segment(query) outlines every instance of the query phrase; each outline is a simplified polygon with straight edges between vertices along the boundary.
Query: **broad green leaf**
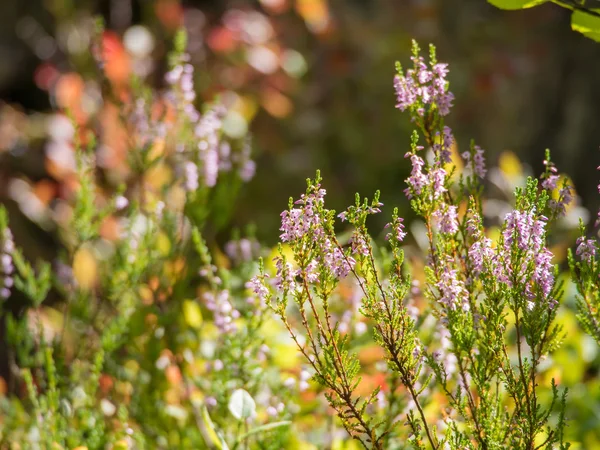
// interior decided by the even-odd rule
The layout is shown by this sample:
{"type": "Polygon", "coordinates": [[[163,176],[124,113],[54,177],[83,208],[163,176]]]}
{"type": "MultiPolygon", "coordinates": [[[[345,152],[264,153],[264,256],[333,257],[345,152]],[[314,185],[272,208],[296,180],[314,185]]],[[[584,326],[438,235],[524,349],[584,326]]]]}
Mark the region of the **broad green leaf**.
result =
{"type": "MultiPolygon", "coordinates": [[[[596,41],[600,42],[600,17],[598,17],[588,13],[580,11],[574,11],[571,17],[571,26],[574,31],[577,31],[583,34],[587,37],[596,41]]],[[[594,12],[600,12],[600,9],[595,9],[594,12]]]]}
{"type": "Polygon", "coordinates": [[[244,420],[250,418],[254,414],[256,409],[256,405],[253,399],[250,394],[246,391],[242,389],[238,389],[232,393],[228,405],[228,407],[233,416],[239,420],[244,420]]]}
{"type": "Polygon", "coordinates": [[[501,9],[506,10],[516,10],[530,8],[546,2],[549,0],[488,0],[489,3],[501,9]]]}

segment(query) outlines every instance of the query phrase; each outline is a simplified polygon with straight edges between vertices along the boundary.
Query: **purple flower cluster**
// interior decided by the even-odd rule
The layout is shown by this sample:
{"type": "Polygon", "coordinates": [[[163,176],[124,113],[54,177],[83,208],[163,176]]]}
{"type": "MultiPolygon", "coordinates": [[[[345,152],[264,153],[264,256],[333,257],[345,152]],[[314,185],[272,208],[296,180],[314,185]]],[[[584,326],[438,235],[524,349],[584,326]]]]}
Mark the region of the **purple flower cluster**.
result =
{"type": "Polygon", "coordinates": [[[220,137],[222,125],[222,120],[226,113],[226,109],[222,105],[218,105],[205,113],[199,120],[194,131],[195,135],[198,139],[197,149],[198,148],[197,158],[201,161],[202,175],[205,185],[209,187],[215,186],[219,170],[219,149],[221,141],[220,137]]]}
{"type": "MultiPolygon", "coordinates": [[[[565,216],[566,212],[566,206],[570,204],[573,200],[573,190],[572,186],[565,182],[558,192],[558,198],[549,200],[548,205],[555,217],[565,216]]],[[[543,189],[550,191],[557,189],[559,178],[557,174],[557,170],[553,162],[549,160],[544,160],[543,162],[546,167],[546,171],[542,176],[542,181],[541,185],[543,189]]]]}
{"type": "Polygon", "coordinates": [[[258,252],[260,248],[260,244],[255,239],[241,238],[242,239],[229,241],[225,245],[225,252],[229,257],[232,260],[238,263],[251,261],[258,252]]]}
{"type": "Polygon", "coordinates": [[[300,199],[294,203],[302,206],[299,208],[292,208],[281,213],[282,223],[280,230],[283,233],[279,236],[282,242],[292,242],[303,238],[307,233],[312,232],[317,234],[317,237],[323,237],[323,232],[321,224],[322,218],[318,216],[318,211],[323,208],[326,191],[316,186],[311,194],[302,194],[300,199]]]}
{"type": "Polygon", "coordinates": [[[547,190],[552,190],[556,189],[559,178],[557,174],[557,170],[553,162],[549,160],[544,160],[543,163],[546,168],[546,172],[542,178],[542,187],[547,190]]]}
{"type": "Polygon", "coordinates": [[[533,287],[537,286],[544,299],[548,301],[552,308],[557,302],[548,298],[554,285],[554,268],[551,262],[554,255],[545,246],[545,231],[547,220],[544,216],[537,216],[535,210],[523,211],[514,210],[506,216],[503,234],[503,246],[500,250],[500,256],[497,271],[503,274],[501,279],[512,286],[514,281],[525,286],[525,291],[529,299],[533,300],[537,295],[533,287]],[[532,279],[526,278],[532,270],[532,279]]]}
{"type": "MultiPolygon", "coordinates": [[[[171,91],[167,93],[167,99],[185,114],[186,123],[193,127],[195,140],[194,148],[188,149],[189,159],[184,162],[185,186],[187,191],[193,192],[200,187],[199,179],[203,181],[202,186],[215,187],[219,172],[230,172],[234,166],[238,168],[238,174],[243,181],[249,181],[255,174],[255,163],[250,158],[251,148],[249,139],[245,139],[239,151],[233,151],[230,143],[222,139],[223,129],[223,120],[227,113],[227,109],[222,105],[217,104],[203,114],[199,113],[194,104],[196,97],[193,80],[194,74],[193,66],[188,63],[189,55],[182,55],[182,64],[176,66],[164,76],[171,87],[171,91]]],[[[181,145],[178,150],[185,151],[185,146],[181,145]]]]}
{"type": "Polygon", "coordinates": [[[502,235],[502,245],[494,250],[490,239],[483,236],[480,217],[475,213],[470,212],[473,218],[469,220],[467,229],[475,241],[471,246],[468,253],[474,274],[478,275],[486,271],[486,266],[490,268],[493,276],[499,281],[511,287],[522,287],[529,300],[529,307],[533,309],[533,301],[538,294],[537,287],[542,297],[553,308],[556,304],[556,300],[549,298],[554,286],[554,268],[552,264],[553,254],[545,246],[545,232],[547,221],[546,217],[536,215],[535,209],[528,211],[514,210],[506,215],[502,235]]]}
{"type": "Polygon", "coordinates": [[[549,206],[553,213],[559,216],[564,216],[566,213],[566,206],[570,204],[573,200],[573,191],[572,187],[568,184],[564,184],[562,188],[559,191],[558,196],[558,200],[551,199],[549,202],[549,206]]]}
{"type": "Polygon", "coordinates": [[[584,261],[590,264],[592,260],[596,255],[596,241],[593,239],[587,239],[582,236],[577,239],[577,245],[576,254],[584,261]]]}
{"type": "Polygon", "coordinates": [[[234,321],[240,317],[240,312],[234,308],[230,300],[230,294],[228,290],[222,290],[216,293],[210,292],[205,292],[203,296],[207,309],[213,312],[214,318],[214,323],[222,333],[230,333],[236,331],[236,326],[234,321]]]}
{"type": "Polygon", "coordinates": [[[196,93],[194,87],[194,70],[193,65],[189,64],[190,56],[186,54],[181,56],[181,64],[177,65],[165,75],[165,80],[172,89],[168,94],[174,104],[186,114],[190,122],[195,123],[201,117],[194,104],[196,93]]]}
{"type": "Polygon", "coordinates": [[[483,228],[481,218],[477,212],[469,209],[468,214],[471,218],[467,222],[467,230],[469,234],[475,241],[471,246],[468,253],[472,269],[475,275],[481,274],[484,270],[484,265],[491,262],[495,262],[495,255],[492,246],[492,241],[483,234],[483,228]]]}
{"type": "Polygon", "coordinates": [[[446,234],[455,234],[458,230],[458,221],[457,206],[453,205],[442,204],[433,212],[432,216],[436,221],[439,227],[440,232],[446,234]]]}
{"type": "Polygon", "coordinates": [[[402,111],[409,109],[414,109],[419,116],[424,116],[426,105],[435,106],[442,117],[449,113],[454,97],[452,93],[448,91],[448,83],[446,79],[448,72],[447,64],[442,63],[438,63],[429,68],[422,57],[418,56],[412,56],[413,69],[408,69],[404,75],[399,74],[394,77],[394,86],[397,97],[397,102],[396,107],[402,111]]]}
{"type": "Polygon", "coordinates": [[[275,286],[278,290],[283,291],[295,291],[297,287],[296,280],[296,276],[298,275],[298,271],[294,269],[291,263],[286,261],[281,257],[276,257],[274,258],[276,269],[275,286]]]}
{"type": "Polygon", "coordinates": [[[435,135],[440,142],[433,145],[433,150],[435,154],[439,156],[440,161],[443,163],[451,163],[451,150],[454,139],[452,131],[448,126],[443,126],[443,135],[440,139],[440,133],[438,130],[435,135]]]}
{"type": "MultiPolygon", "coordinates": [[[[405,180],[408,185],[404,192],[407,198],[411,199],[415,196],[420,196],[427,188],[431,188],[431,195],[433,199],[437,199],[441,197],[443,193],[447,191],[445,185],[447,172],[440,165],[436,165],[426,173],[422,172],[425,165],[424,160],[415,153],[405,153],[406,158],[410,157],[412,165],[411,176],[405,180]]],[[[419,145],[416,150],[423,149],[419,145]]]]}
{"type": "MultiPolygon", "coordinates": [[[[408,185],[408,189],[405,189],[405,193],[410,200],[415,195],[419,196],[423,192],[424,187],[428,185],[428,177],[423,172],[424,160],[415,153],[407,153],[404,157],[410,157],[412,166],[411,176],[406,180],[405,180],[408,185]]],[[[422,150],[422,147],[417,148],[422,150]]]]}
{"type": "Polygon", "coordinates": [[[464,311],[469,311],[470,307],[468,299],[468,293],[462,280],[459,279],[458,270],[454,268],[453,260],[448,258],[440,277],[437,287],[439,290],[441,295],[439,302],[445,306],[448,310],[456,310],[458,306],[464,311]]]}
{"type": "Polygon", "coordinates": [[[11,292],[10,290],[14,283],[12,276],[14,270],[12,254],[15,249],[12,233],[9,228],[3,228],[0,244],[0,259],[1,265],[0,269],[1,273],[0,292],[0,300],[6,299],[10,296],[11,292]]]}
{"type": "Polygon", "coordinates": [[[351,253],[354,255],[359,255],[368,256],[370,253],[370,246],[361,232],[357,230],[353,234],[349,241],[351,245],[351,253]]]}
{"type": "Polygon", "coordinates": [[[300,207],[287,210],[281,213],[282,222],[280,238],[282,242],[295,243],[307,236],[319,248],[314,257],[338,279],[345,278],[355,265],[355,260],[343,252],[325,232],[324,216],[328,213],[323,207],[324,203],[325,190],[316,185],[312,187],[311,192],[303,195],[294,203],[300,207]]]}
{"type": "Polygon", "coordinates": [[[268,301],[270,294],[269,288],[265,284],[265,278],[268,278],[268,275],[257,275],[251,278],[245,285],[245,287],[252,290],[254,294],[258,297],[262,305],[268,301]]]}
{"type": "Polygon", "coordinates": [[[393,236],[398,242],[403,242],[403,241],[407,234],[404,230],[405,230],[405,226],[403,223],[404,219],[399,217],[390,223],[386,224],[385,228],[389,228],[391,227],[393,231],[387,234],[385,238],[386,240],[390,240],[393,236]]]}
{"type": "Polygon", "coordinates": [[[485,178],[487,171],[485,164],[484,152],[485,151],[478,146],[476,144],[473,148],[474,152],[473,155],[473,159],[471,162],[471,152],[467,151],[462,153],[462,157],[463,157],[467,166],[470,165],[473,171],[477,176],[481,178],[485,178]]]}

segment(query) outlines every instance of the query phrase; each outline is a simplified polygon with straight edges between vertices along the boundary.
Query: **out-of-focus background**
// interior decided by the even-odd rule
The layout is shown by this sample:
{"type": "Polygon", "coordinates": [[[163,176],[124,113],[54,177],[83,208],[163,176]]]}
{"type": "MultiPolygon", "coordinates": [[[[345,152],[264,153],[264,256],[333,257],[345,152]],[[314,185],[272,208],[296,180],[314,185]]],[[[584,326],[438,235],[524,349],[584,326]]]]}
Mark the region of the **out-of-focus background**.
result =
{"type": "MultiPolygon", "coordinates": [[[[5,0],[0,3],[0,202],[8,207],[15,239],[29,257],[51,259],[60,251],[59,231],[53,225],[61,212],[55,202],[76,188],[73,149],[64,136],[64,117],[55,112],[68,110],[77,123],[99,122],[102,140],[96,155],[108,182],[127,178],[124,136],[101,101],[106,81],[117,87],[136,76],[157,89],[163,88],[168,56],[176,30],[185,25],[191,60],[196,69],[196,90],[208,101],[218,94],[234,106],[226,126],[231,137],[252,133],[256,175],[243,188],[235,206],[231,225],[219,232],[225,242],[231,228],[255,223],[257,239],[268,246],[277,242],[280,211],[304,189],[305,179],[321,169],[332,208],[340,209],[352,202],[356,191],[369,195],[380,188],[385,206],[399,206],[401,215],[411,215],[403,190],[410,167],[404,157],[410,142],[411,123],[394,108],[394,61],[408,61],[411,39],[436,45],[439,59],[450,64],[451,89],[457,98],[448,122],[458,141],[459,151],[467,148],[471,139],[487,151],[489,167],[499,165],[505,178],[491,173],[486,185],[493,197],[511,201],[508,178],[541,173],[545,148],[549,148],[560,171],[571,176],[582,206],[591,222],[600,203],[597,188],[598,146],[600,142],[600,45],[571,30],[567,12],[551,4],[516,12],[499,11],[482,0],[201,0],[5,0]],[[98,14],[105,19],[101,59],[94,56],[93,35],[98,14]],[[98,76],[97,59],[103,60],[104,82],[98,76]]],[[[597,348],[582,336],[571,313],[566,330],[574,337],[556,356],[559,367],[571,367],[569,372],[552,374],[572,387],[571,417],[578,423],[575,432],[582,442],[597,442],[597,424],[600,419],[598,391],[597,348]],[[583,352],[586,362],[575,361],[583,352]]]]}
{"type": "Polygon", "coordinates": [[[321,168],[337,208],[351,201],[356,190],[368,194],[380,188],[384,204],[405,205],[402,189],[408,166],[403,157],[409,141],[410,123],[394,109],[392,81],[395,60],[407,60],[411,39],[436,44],[440,60],[450,63],[451,88],[457,99],[449,123],[458,138],[459,147],[466,148],[472,138],[486,150],[491,165],[508,149],[539,174],[545,148],[550,148],[560,170],[570,174],[586,207],[597,208],[596,172],[600,127],[596,126],[600,110],[600,45],[570,30],[568,13],[553,4],[517,12],[499,11],[482,0],[265,0],[255,1],[97,0],[8,0],[0,4],[0,172],[0,201],[14,203],[24,185],[10,182],[22,172],[35,183],[30,187],[43,205],[60,194],[62,180],[48,167],[66,158],[41,115],[84,98],[82,115],[93,116],[102,87],[93,76],[95,63],[89,50],[94,17],[102,14],[111,33],[105,37],[108,77],[125,79],[133,73],[161,87],[166,64],[165,59],[174,31],[183,24],[189,32],[191,58],[199,67],[198,90],[208,94],[235,92],[239,97],[239,127],[249,127],[254,136],[258,175],[245,187],[235,213],[234,223],[256,222],[259,237],[270,244],[276,241],[278,214],[290,196],[302,190],[305,179],[321,168]]]}

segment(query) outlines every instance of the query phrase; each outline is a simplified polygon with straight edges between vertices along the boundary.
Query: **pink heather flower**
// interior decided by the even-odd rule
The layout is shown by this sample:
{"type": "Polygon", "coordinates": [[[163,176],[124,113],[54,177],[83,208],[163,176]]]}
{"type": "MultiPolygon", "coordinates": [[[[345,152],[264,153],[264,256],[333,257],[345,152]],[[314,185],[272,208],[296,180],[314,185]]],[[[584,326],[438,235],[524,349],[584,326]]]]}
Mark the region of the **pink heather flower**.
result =
{"type": "Polygon", "coordinates": [[[558,180],[559,180],[559,176],[554,174],[551,174],[542,181],[542,187],[547,190],[551,190],[556,189],[558,180]]]}
{"type": "Polygon", "coordinates": [[[547,190],[552,190],[556,188],[559,177],[556,174],[557,170],[553,162],[548,160],[544,160],[543,163],[546,168],[547,173],[543,175],[544,178],[542,182],[542,187],[547,190]]]}
{"type": "Polygon", "coordinates": [[[214,322],[217,327],[222,333],[227,334],[236,331],[237,327],[235,324],[234,320],[240,317],[240,313],[231,304],[229,292],[228,290],[222,290],[215,294],[211,292],[205,292],[203,298],[208,309],[213,312],[214,318],[214,322]]]}
{"type": "Polygon", "coordinates": [[[219,169],[219,157],[217,151],[213,149],[209,149],[205,154],[204,161],[204,179],[206,187],[213,187],[216,185],[219,169]]]}
{"type": "Polygon", "coordinates": [[[403,223],[404,219],[403,218],[399,218],[392,223],[386,224],[385,228],[393,227],[393,233],[391,232],[386,235],[385,239],[388,240],[393,236],[399,242],[403,241],[407,234],[404,230],[405,228],[403,223]]]}
{"type": "Polygon", "coordinates": [[[322,230],[321,219],[316,213],[315,207],[321,207],[324,203],[324,197],[327,192],[323,189],[317,189],[316,192],[307,195],[303,194],[300,200],[296,201],[295,204],[302,204],[302,208],[292,208],[292,209],[281,212],[282,224],[279,230],[283,232],[280,236],[281,242],[291,242],[300,239],[311,230],[319,236],[323,234],[322,230]]]}
{"type": "MultiPolygon", "coordinates": [[[[246,283],[245,287],[252,290],[258,297],[262,302],[266,302],[269,296],[269,289],[265,285],[263,281],[263,277],[257,275],[252,278],[246,283]]],[[[265,274],[264,277],[268,277],[265,274]]]]}
{"type": "Polygon", "coordinates": [[[436,102],[437,103],[440,115],[444,116],[448,115],[452,106],[452,102],[454,99],[454,95],[450,92],[439,96],[436,102]]]}
{"type": "Polygon", "coordinates": [[[554,269],[551,263],[553,255],[544,245],[545,231],[547,218],[543,216],[536,217],[535,210],[524,212],[516,210],[506,215],[503,234],[504,244],[500,252],[498,263],[494,270],[496,276],[502,281],[510,285],[513,278],[519,283],[526,284],[525,289],[531,300],[536,296],[530,283],[538,286],[543,296],[552,308],[556,304],[556,300],[548,298],[554,285],[554,269]],[[512,249],[515,244],[520,253],[520,261],[513,260],[517,256],[512,249]],[[530,268],[534,268],[531,280],[527,280],[525,276],[530,268]]]}
{"type": "Polygon", "coordinates": [[[396,108],[397,108],[403,111],[415,104],[417,100],[417,89],[412,78],[407,78],[396,75],[394,78],[394,86],[397,96],[397,101],[396,108]]]}
{"type": "Polygon", "coordinates": [[[481,240],[477,241],[473,243],[468,252],[469,257],[472,265],[473,271],[477,276],[484,271],[484,265],[488,262],[493,261],[494,254],[493,250],[491,246],[492,242],[491,239],[485,237],[481,240]]]}
{"type": "Polygon", "coordinates": [[[441,197],[443,193],[447,192],[447,189],[445,187],[446,176],[447,174],[444,168],[439,167],[430,171],[428,177],[433,189],[433,198],[436,199],[441,197]]]}
{"type": "Polygon", "coordinates": [[[247,238],[240,238],[242,239],[229,241],[225,245],[225,251],[231,260],[238,262],[251,261],[256,253],[260,250],[260,246],[256,240],[251,240],[247,238]]]}
{"type": "Polygon", "coordinates": [[[326,239],[323,244],[322,249],[323,254],[322,256],[324,265],[333,273],[336,278],[341,279],[345,278],[354,267],[356,261],[351,257],[345,255],[341,249],[334,247],[329,239],[326,239]]]}
{"type": "Polygon", "coordinates": [[[218,147],[218,170],[222,172],[228,172],[232,169],[231,152],[231,144],[226,141],[222,141],[218,147]]]}
{"type": "Polygon", "coordinates": [[[485,165],[484,150],[479,147],[480,146],[474,145],[475,152],[474,159],[474,170],[475,174],[481,178],[484,178],[487,172],[485,165]]]}
{"type": "Polygon", "coordinates": [[[277,270],[275,280],[275,285],[279,290],[284,291],[295,291],[297,287],[296,282],[296,276],[299,272],[294,270],[292,264],[287,261],[284,265],[283,258],[279,257],[274,257],[275,264],[277,270]]]}
{"type": "Polygon", "coordinates": [[[246,182],[250,180],[254,177],[256,170],[256,164],[255,162],[251,160],[247,160],[242,166],[239,171],[239,175],[242,180],[246,182]]]}
{"type": "Polygon", "coordinates": [[[433,216],[436,220],[438,224],[441,233],[448,234],[455,234],[458,230],[458,222],[457,207],[454,205],[450,205],[442,204],[440,208],[433,212],[433,216]]]}
{"type": "Polygon", "coordinates": [[[129,202],[127,198],[121,195],[120,195],[116,197],[115,202],[115,206],[117,210],[121,210],[125,208],[129,205],[129,202]]]}
{"type": "Polygon", "coordinates": [[[197,190],[199,186],[198,175],[198,170],[197,165],[190,161],[187,161],[184,166],[185,170],[185,187],[188,192],[192,192],[197,190]]]}
{"type": "Polygon", "coordinates": [[[479,147],[480,146],[474,145],[474,152],[473,161],[471,161],[471,152],[467,151],[463,152],[462,155],[466,165],[471,165],[472,170],[477,176],[484,179],[487,172],[485,165],[484,150],[479,147]]]}
{"type": "Polygon", "coordinates": [[[470,308],[468,301],[468,293],[462,281],[458,277],[458,271],[449,267],[453,261],[449,259],[441,275],[437,286],[441,294],[439,301],[442,304],[449,310],[455,310],[459,307],[461,307],[463,311],[468,311],[470,308]]]}
{"type": "Polygon", "coordinates": [[[318,263],[316,260],[312,260],[306,267],[305,271],[306,275],[306,281],[309,283],[318,283],[319,281],[318,263]]]}
{"type": "MultiPolygon", "coordinates": [[[[181,110],[185,112],[191,122],[194,123],[198,120],[200,116],[193,103],[196,98],[196,94],[194,89],[193,76],[194,68],[189,64],[179,64],[165,75],[165,81],[171,86],[171,90],[167,94],[167,98],[181,110]]],[[[188,55],[183,55],[182,61],[188,60],[188,55]]]]}
{"type": "Polygon", "coordinates": [[[576,254],[580,257],[583,262],[591,263],[592,258],[594,258],[596,254],[596,241],[593,239],[586,239],[582,236],[577,239],[577,243],[578,245],[576,250],[576,254]]]}
{"type": "Polygon", "coordinates": [[[11,294],[10,290],[14,284],[14,280],[12,276],[14,269],[12,253],[15,249],[13,237],[11,230],[9,228],[5,228],[2,232],[0,250],[0,269],[1,275],[0,280],[0,300],[7,299],[11,294]]]}
{"type": "MultiPolygon", "coordinates": [[[[317,253],[316,262],[322,265],[338,279],[345,278],[355,265],[355,260],[341,249],[327,236],[322,217],[327,214],[327,210],[323,210],[325,190],[316,185],[309,194],[304,194],[294,203],[297,207],[281,213],[282,222],[280,238],[282,242],[295,242],[306,237],[316,246],[317,253]]],[[[352,250],[364,252],[364,242],[359,242],[356,237],[352,250]]],[[[282,278],[286,271],[278,267],[278,277],[282,278]]],[[[369,211],[376,212],[377,207],[369,207],[369,211]]],[[[311,279],[317,280],[316,267],[315,274],[311,279]]],[[[282,282],[278,288],[286,287],[282,282]]],[[[293,273],[294,277],[300,273],[293,273]]]]}
{"type": "MultiPolygon", "coordinates": [[[[443,136],[441,144],[435,144],[433,147],[434,152],[439,155],[440,161],[443,163],[451,163],[451,153],[452,143],[454,142],[454,138],[451,130],[448,126],[444,126],[443,131],[443,136]]],[[[440,134],[438,130],[435,135],[439,138],[440,134]]]]}
{"type": "Polygon", "coordinates": [[[467,221],[467,231],[471,237],[478,240],[482,233],[482,221],[480,216],[478,212],[471,209],[466,214],[471,217],[467,221]]]}
{"type": "Polygon", "coordinates": [[[551,199],[548,203],[550,209],[558,216],[564,216],[566,213],[566,206],[572,202],[573,198],[573,190],[571,186],[567,184],[562,187],[559,191],[558,197],[559,196],[558,200],[551,199]]]}
{"type": "Polygon", "coordinates": [[[394,79],[394,86],[397,97],[397,102],[396,107],[402,111],[417,106],[416,111],[419,116],[423,116],[425,111],[422,105],[436,105],[440,115],[444,116],[449,113],[454,97],[452,93],[447,90],[448,84],[445,77],[448,73],[447,64],[440,63],[436,64],[429,71],[423,57],[411,57],[414,64],[414,69],[408,69],[404,75],[396,75],[394,79]]]}
{"type": "Polygon", "coordinates": [[[411,199],[413,194],[420,195],[423,189],[428,183],[428,179],[426,175],[422,172],[424,165],[424,160],[417,155],[413,154],[407,153],[405,157],[410,156],[411,160],[412,166],[411,176],[406,180],[405,180],[409,187],[405,191],[408,198],[411,199]]]}
{"type": "Polygon", "coordinates": [[[351,245],[351,253],[354,255],[360,254],[364,256],[368,256],[370,252],[369,246],[365,240],[364,236],[358,232],[355,232],[349,241],[351,245]]]}
{"type": "Polygon", "coordinates": [[[539,286],[545,298],[549,296],[554,285],[554,268],[551,262],[554,255],[549,250],[544,248],[539,251],[534,257],[534,271],[533,280],[539,286]]]}

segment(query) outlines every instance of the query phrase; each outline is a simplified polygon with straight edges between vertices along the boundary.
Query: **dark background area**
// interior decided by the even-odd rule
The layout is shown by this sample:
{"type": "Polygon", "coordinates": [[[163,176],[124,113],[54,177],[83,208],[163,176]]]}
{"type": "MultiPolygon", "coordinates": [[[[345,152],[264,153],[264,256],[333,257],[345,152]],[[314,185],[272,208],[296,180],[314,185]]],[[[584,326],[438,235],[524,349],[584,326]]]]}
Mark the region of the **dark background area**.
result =
{"type": "MultiPolygon", "coordinates": [[[[204,31],[217,26],[230,9],[254,9],[269,15],[279,43],[299,51],[306,59],[309,71],[285,92],[294,107],[285,117],[274,117],[261,107],[251,123],[256,145],[257,175],[242,193],[234,221],[238,225],[256,221],[261,239],[275,243],[278,212],[287,204],[287,198],[303,189],[304,179],[321,168],[336,208],[351,202],[356,190],[369,195],[380,188],[384,203],[407,209],[402,192],[408,168],[403,156],[408,146],[410,126],[406,117],[395,110],[392,83],[394,60],[407,61],[411,37],[417,38],[423,47],[429,42],[436,44],[440,60],[450,63],[451,89],[456,96],[455,107],[449,121],[463,150],[472,138],[485,149],[491,166],[503,150],[511,150],[538,174],[546,147],[551,149],[558,168],[571,176],[584,205],[593,210],[597,208],[596,171],[600,132],[597,123],[600,106],[600,45],[570,30],[569,13],[552,4],[517,12],[499,11],[482,0],[453,1],[341,0],[316,2],[326,5],[332,26],[322,34],[310,30],[294,2],[288,2],[284,12],[271,13],[265,1],[184,1],[182,11],[201,10],[205,17],[204,31]]],[[[132,24],[145,24],[162,44],[155,52],[156,61],[163,61],[171,33],[157,17],[156,2],[147,0],[71,1],[8,0],[0,4],[0,96],[4,102],[28,114],[52,111],[51,96],[37,85],[33,77],[40,64],[51,63],[61,70],[81,70],[59,47],[50,57],[45,57],[38,44],[57,35],[63,24],[101,13],[109,29],[121,34],[132,24]]],[[[20,171],[34,179],[44,179],[42,160],[43,139],[32,139],[25,145],[40,148],[36,158],[23,159],[23,151],[6,151],[0,157],[3,184],[10,175],[20,171]]],[[[223,60],[235,68],[235,63],[208,48],[204,57],[205,67],[217,79],[223,60]]],[[[240,88],[253,96],[266,85],[264,80],[254,78],[240,88]]],[[[159,64],[149,79],[160,85],[163,71],[159,64]]]]}

